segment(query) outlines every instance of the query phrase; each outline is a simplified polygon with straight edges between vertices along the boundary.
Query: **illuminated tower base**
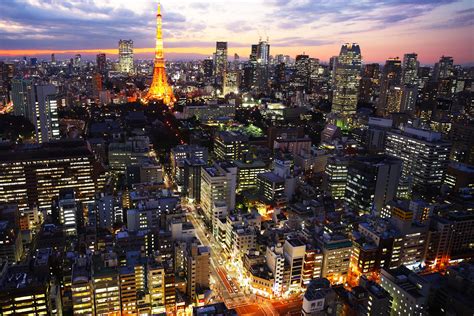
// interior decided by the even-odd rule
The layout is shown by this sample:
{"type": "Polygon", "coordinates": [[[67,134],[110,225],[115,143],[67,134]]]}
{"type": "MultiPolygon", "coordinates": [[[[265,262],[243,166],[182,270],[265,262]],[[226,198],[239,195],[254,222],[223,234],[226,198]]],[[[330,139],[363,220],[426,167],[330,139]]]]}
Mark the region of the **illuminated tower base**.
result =
{"type": "Polygon", "coordinates": [[[157,21],[157,32],[156,37],[155,56],[154,63],[153,80],[151,85],[146,95],[142,100],[143,103],[146,104],[153,101],[162,101],[166,106],[172,107],[176,100],[171,87],[168,83],[165,69],[165,65],[163,49],[162,28],[162,17],[160,4],[158,4],[157,21]]]}

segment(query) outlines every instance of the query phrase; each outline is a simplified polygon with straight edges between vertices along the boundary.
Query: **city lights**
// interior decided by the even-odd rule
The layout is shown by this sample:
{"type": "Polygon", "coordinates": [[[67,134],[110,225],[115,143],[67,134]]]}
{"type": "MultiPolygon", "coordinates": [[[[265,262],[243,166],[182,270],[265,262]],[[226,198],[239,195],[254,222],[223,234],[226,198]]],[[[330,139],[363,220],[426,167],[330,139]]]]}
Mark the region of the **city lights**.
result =
{"type": "Polygon", "coordinates": [[[472,4],[467,1],[248,1],[155,1],[143,0],[33,1],[0,1],[0,254],[0,315],[216,316],[221,315],[263,316],[370,315],[473,315],[474,231],[474,88],[472,4]]]}

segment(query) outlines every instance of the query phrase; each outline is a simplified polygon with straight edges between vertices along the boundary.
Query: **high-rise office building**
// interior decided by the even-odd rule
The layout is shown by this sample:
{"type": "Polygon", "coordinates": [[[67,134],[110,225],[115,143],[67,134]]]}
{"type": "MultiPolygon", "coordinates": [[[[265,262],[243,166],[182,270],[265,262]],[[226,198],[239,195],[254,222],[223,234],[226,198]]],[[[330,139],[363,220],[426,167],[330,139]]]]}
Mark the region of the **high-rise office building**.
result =
{"type": "Polygon", "coordinates": [[[101,255],[97,255],[93,257],[93,283],[94,297],[95,313],[98,315],[105,315],[116,316],[123,315],[121,311],[120,292],[119,275],[117,267],[118,263],[117,256],[114,252],[101,255]]]}
{"type": "Polygon", "coordinates": [[[390,87],[385,96],[386,98],[386,103],[384,111],[385,115],[393,113],[410,113],[414,111],[418,94],[418,89],[416,86],[408,85],[395,85],[390,87]]]}
{"type": "Polygon", "coordinates": [[[5,262],[0,262],[0,270],[2,277],[0,281],[0,315],[53,315],[50,303],[53,298],[53,294],[51,291],[51,287],[48,281],[48,274],[35,273],[24,266],[15,266],[7,268],[5,262]]]}
{"type": "Polygon", "coordinates": [[[383,289],[379,284],[373,281],[368,279],[365,275],[362,275],[359,280],[359,285],[357,289],[362,289],[366,290],[367,294],[365,297],[368,299],[364,305],[359,307],[363,310],[362,314],[371,316],[380,315],[389,316],[391,311],[392,298],[388,292],[383,289]]]}
{"type": "Polygon", "coordinates": [[[58,202],[59,216],[59,222],[63,225],[63,229],[66,235],[77,235],[78,221],[78,211],[77,202],[75,198],[73,190],[62,190],[59,194],[58,202]]]}
{"type": "Polygon", "coordinates": [[[120,287],[120,300],[122,307],[122,315],[135,315],[138,309],[139,293],[144,293],[145,287],[145,269],[144,265],[138,262],[131,262],[128,258],[131,256],[128,256],[127,260],[127,267],[119,267],[120,287]]]}
{"type": "Polygon", "coordinates": [[[200,203],[201,185],[201,173],[202,167],[206,166],[207,162],[202,159],[196,157],[192,157],[185,160],[184,163],[184,186],[183,190],[187,198],[191,201],[198,203],[200,203]]]}
{"type": "Polygon", "coordinates": [[[383,155],[374,156],[355,158],[349,162],[347,181],[347,185],[345,193],[345,199],[351,208],[361,214],[378,213],[387,202],[395,198],[397,191],[402,165],[402,160],[383,155]]]}
{"type": "Polygon", "coordinates": [[[239,90],[240,82],[240,72],[238,71],[228,71],[230,72],[226,72],[223,83],[223,89],[222,93],[224,96],[230,93],[234,93],[237,94],[239,90]]]}
{"type": "Polygon", "coordinates": [[[387,59],[382,72],[380,90],[380,94],[377,106],[377,111],[378,115],[382,116],[386,116],[388,114],[387,109],[388,96],[389,96],[392,87],[399,86],[401,82],[402,72],[402,64],[400,59],[397,57],[387,59]]]}
{"type": "Polygon", "coordinates": [[[0,150],[0,202],[17,203],[21,211],[37,206],[40,211],[51,212],[51,203],[53,199],[58,197],[61,190],[69,188],[74,190],[77,200],[83,202],[92,201],[95,193],[95,173],[94,168],[95,158],[87,143],[83,141],[48,143],[34,147],[27,146],[19,147],[13,150],[0,150]]]}
{"type": "Polygon", "coordinates": [[[332,157],[328,159],[325,169],[325,173],[323,178],[323,182],[325,189],[330,195],[333,199],[343,199],[345,194],[347,182],[348,168],[349,160],[345,158],[341,157],[332,157]]]}
{"type": "Polygon", "coordinates": [[[327,278],[334,284],[341,284],[345,282],[347,277],[353,248],[351,240],[345,236],[340,234],[328,234],[324,233],[317,241],[319,246],[321,249],[323,254],[323,258],[321,274],[322,277],[327,278]]]}
{"type": "Polygon", "coordinates": [[[221,83],[224,79],[227,68],[228,59],[227,55],[228,53],[227,48],[228,50],[227,42],[216,42],[216,50],[214,60],[214,75],[217,79],[217,81],[221,83]]]}
{"type": "Polygon", "coordinates": [[[425,88],[425,87],[431,79],[431,67],[427,66],[419,66],[418,69],[418,75],[417,73],[418,80],[417,85],[419,89],[421,89],[425,88]]]}
{"type": "Polygon", "coordinates": [[[91,268],[91,263],[89,258],[83,257],[79,257],[73,265],[72,270],[71,283],[72,301],[73,313],[76,315],[95,315],[94,302],[94,292],[91,268]]]}
{"type": "Polygon", "coordinates": [[[401,87],[402,91],[400,107],[400,112],[405,113],[412,113],[415,111],[416,103],[418,96],[418,89],[416,85],[404,85],[401,87]]]}
{"type": "Polygon", "coordinates": [[[258,62],[264,65],[266,65],[269,63],[270,59],[270,46],[267,38],[266,42],[265,40],[260,40],[258,44],[256,45],[257,47],[256,53],[257,59],[258,62]]]}
{"type": "Polygon", "coordinates": [[[243,84],[244,87],[250,90],[261,91],[266,91],[268,87],[270,54],[269,56],[270,46],[267,39],[267,41],[260,40],[258,44],[251,45],[251,53],[249,57],[249,61],[244,65],[243,84]]]}
{"type": "Polygon", "coordinates": [[[360,74],[362,60],[360,48],[358,44],[353,43],[353,44],[343,44],[338,58],[335,74],[335,78],[332,105],[332,112],[338,115],[346,116],[351,115],[356,113],[358,95],[359,85],[359,72],[360,74]]]}
{"type": "Polygon", "coordinates": [[[417,59],[417,54],[415,53],[408,53],[404,55],[402,67],[402,78],[401,83],[405,85],[416,85],[418,81],[418,71],[419,63],[417,59]]]}
{"type": "Polygon", "coordinates": [[[449,161],[449,156],[451,147],[451,143],[441,140],[441,133],[407,127],[402,131],[392,131],[387,133],[387,139],[385,153],[389,155],[403,160],[402,173],[403,178],[411,179],[413,185],[421,187],[419,189],[428,190],[432,187],[439,187],[442,183],[449,161]]]}
{"type": "Polygon", "coordinates": [[[329,70],[331,86],[334,88],[335,83],[336,71],[338,60],[338,56],[333,56],[329,58],[328,70],[329,70]]]}
{"type": "Polygon", "coordinates": [[[243,191],[257,188],[257,175],[267,171],[265,163],[262,161],[254,160],[256,161],[248,161],[244,162],[240,161],[235,161],[234,163],[238,169],[238,176],[237,180],[238,186],[237,191],[243,191]]]}
{"type": "Polygon", "coordinates": [[[76,54],[72,60],[73,64],[73,67],[81,67],[82,63],[82,58],[81,54],[76,54]]]}
{"type": "Polygon", "coordinates": [[[237,184],[237,168],[235,165],[226,163],[217,163],[210,167],[202,167],[201,174],[201,204],[206,221],[210,224],[214,224],[219,218],[226,218],[228,211],[235,209],[235,199],[237,184]]]}
{"type": "Polygon", "coordinates": [[[211,78],[213,74],[213,72],[214,62],[212,58],[208,58],[202,61],[202,71],[205,78],[211,78]]]}
{"type": "Polygon", "coordinates": [[[35,128],[36,139],[38,143],[48,142],[54,140],[60,139],[58,111],[57,98],[56,94],[57,90],[55,86],[48,84],[46,85],[34,85],[32,93],[30,96],[29,105],[32,109],[30,112],[31,116],[31,120],[35,128]]]}
{"type": "Polygon", "coordinates": [[[214,143],[214,149],[217,159],[230,161],[239,160],[244,160],[246,155],[248,152],[248,136],[241,133],[230,131],[223,131],[218,133],[214,143]]]}
{"type": "Polygon", "coordinates": [[[20,79],[14,79],[12,82],[12,98],[14,111],[15,115],[22,116],[29,120],[35,127],[36,140],[40,143],[58,139],[60,138],[57,100],[56,93],[56,86],[49,84],[34,84],[30,80],[20,79]]]}
{"type": "Polygon", "coordinates": [[[98,53],[96,57],[96,61],[97,69],[99,73],[105,73],[106,69],[107,69],[107,65],[106,54],[104,53],[98,53]]]}
{"type": "Polygon", "coordinates": [[[365,103],[374,103],[377,97],[379,92],[380,82],[380,66],[377,62],[372,64],[365,65],[363,70],[359,88],[359,100],[365,103]]]}
{"type": "Polygon", "coordinates": [[[174,172],[176,172],[175,170],[178,166],[180,162],[184,162],[185,159],[194,158],[203,159],[206,163],[208,160],[208,148],[197,145],[179,145],[172,148],[170,155],[171,162],[171,166],[174,172]]]}
{"type": "Polygon", "coordinates": [[[385,114],[397,113],[401,112],[402,93],[402,89],[401,86],[397,85],[395,86],[391,86],[388,91],[387,91],[385,96],[386,98],[386,102],[384,112],[385,110],[385,114]]]}
{"type": "Polygon", "coordinates": [[[379,154],[384,152],[385,148],[385,144],[386,136],[387,132],[392,129],[393,120],[392,119],[373,117],[369,117],[367,133],[366,132],[365,146],[369,153],[374,154],[379,154]]]}
{"type": "Polygon", "coordinates": [[[392,306],[391,315],[401,315],[405,316],[412,315],[424,315],[426,310],[430,288],[429,282],[404,266],[401,266],[395,269],[382,269],[381,278],[381,285],[389,294],[392,298],[392,306]]]}
{"type": "Polygon", "coordinates": [[[441,79],[446,79],[451,78],[454,74],[454,62],[453,57],[447,56],[441,56],[439,62],[435,64],[433,72],[433,81],[437,81],[441,79]]]}
{"type": "Polygon", "coordinates": [[[101,228],[108,229],[110,232],[113,228],[114,223],[118,222],[123,220],[122,208],[117,198],[112,195],[103,195],[99,198],[96,198],[94,208],[96,219],[96,225],[101,228]]]}
{"type": "MultiPolygon", "coordinates": [[[[11,265],[16,263],[20,261],[23,254],[23,247],[22,236],[20,228],[14,221],[3,218],[0,221],[0,262],[5,262],[11,265]]],[[[18,212],[18,208],[14,207],[15,212],[18,212]]]]}
{"type": "Polygon", "coordinates": [[[33,114],[29,112],[33,109],[29,105],[33,87],[32,81],[25,79],[13,79],[11,85],[11,96],[13,104],[13,111],[14,115],[25,117],[29,121],[33,114]]]}
{"type": "Polygon", "coordinates": [[[287,200],[287,196],[285,194],[285,178],[282,177],[272,172],[266,172],[257,174],[257,186],[260,197],[265,203],[272,204],[275,206],[279,206],[284,204],[287,200]]]}
{"type": "Polygon", "coordinates": [[[189,243],[187,246],[185,258],[186,266],[185,265],[186,273],[186,279],[187,287],[186,292],[193,301],[196,301],[197,295],[202,294],[209,289],[210,285],[210,249],[205,246],[200,246],[195,243],[189,243]]]}
{"type": "Polygon", "coordinates": [[[121,72],[124,73],[133,73],[134,71],[134,60],[133,45],[133,41],[131,40],[120,40],[119,43],[119,67],[121,72]]]}
{"type": "Polygon", "coordinates": [[[402,200],[395,203],[391,202],[392,208],[392,216],[389,220],[390,224],[397,229],[398,235],[394,242],[401,241],[399,250],[394,247],[392,252],[392,256],[390,260],[390,266],[393,267],[404,265],[411,269],[415,269],[425,262],[427,250],[429,225],[426,221],[427,216],[430,212],[430,209],[421,205],[417,208],[416,203],[407,203],[407,201],[402,200]],[[425,218],[425,223],[420,222],[425,218]]]}
{"type": "Polygon", "coordinates": [[[102,76],[100,73],[97,73],[93,74],[91,79],[92,87],[92,93],[96,98],[100,96],[100,94],[103,90],[102,80],[102,76]]]}
{"type": "Polygon", "coordinates": [[[296,56],[295,61],[295,83],[302,87],[307,87],[309,81],[310,75],[310,60],[309,55],[303,54],[301,54],[296,56]]]}
{"type": "Polygon", "coordinates": [[[150,296],[151,309],[153,314],[157,314],[161,313],[166,312],[165,303],[165,289],[166,285],[165,278],[165,269],[162,264],[153,261],[149,261],[147,267],[147,285],[150,296]]]}
{"type": "Polygon", "coordinates": [[[466,257],[471,255],[472,251],[470,245],[474,237],[474,215],[468,211],[455,211],[442,215],[433,215],[430,220],[429,243],[426,256],[426,265],[438,267],[449,265],[450,261],[462,260],[466,257]]]}

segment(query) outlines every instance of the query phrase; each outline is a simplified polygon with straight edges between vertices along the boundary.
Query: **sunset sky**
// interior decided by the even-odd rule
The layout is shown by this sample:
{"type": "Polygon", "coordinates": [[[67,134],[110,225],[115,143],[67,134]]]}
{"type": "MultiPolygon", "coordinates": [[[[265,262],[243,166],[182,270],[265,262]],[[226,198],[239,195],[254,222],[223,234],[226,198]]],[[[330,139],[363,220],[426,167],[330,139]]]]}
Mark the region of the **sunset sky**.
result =
{"type": "MultiPolygon", "coordinates": [[[[388,57],[402,56],[408,52],[417,52],[421,63],[434,63],[442,54],[453,56],[457,64],[474,62],[474,0],[455,1],[449,0],[413,0],[387,1],[365,0],[354,1],[332,0],[162,0],[164,19],[165,55],[169,59],[203,58],[213,53],[216,41],[229,41],[229,58],[236,52],[243,58],[248,58],[251,44],[258,42],[259,37],[269,37],[272,55],[281,53],[293,56],[304,52],[325,62],[332,56],[338,54],[341,44],[348,42],[360,43],[364,62],[382,62],[388,57]]],[[[156,0],[0,0],[0,55],[9,58],[19,56],[46,56],[55,51],[59,59],[62,53],[73,54],[77,52],[87,55],[105,52],[115,59],[118,39],[134,39],[137,56],[144,58],[154,45],[156,0]]]]}

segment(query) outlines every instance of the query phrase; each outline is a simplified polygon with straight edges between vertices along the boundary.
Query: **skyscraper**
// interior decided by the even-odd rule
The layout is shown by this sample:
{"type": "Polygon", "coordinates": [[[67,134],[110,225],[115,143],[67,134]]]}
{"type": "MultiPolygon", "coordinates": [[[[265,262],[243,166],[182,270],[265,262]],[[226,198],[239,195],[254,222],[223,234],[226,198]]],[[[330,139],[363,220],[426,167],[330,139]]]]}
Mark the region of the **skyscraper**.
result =
{"type": "Polygon", "coordinates": [[[38,143],[47,142],[52,140],[56,140],[60,138],[59,127],[59,122],[56,95],[56,87],[49,84],[37,85],[33,86],[33,92],[30,96],[29,105],[30,120],[35,127],[36,139],[38,143]]]}
{"type": "Polygon", "coordinates": [[[256,45],[257,47],[257,59],[261,64],[266,65],[269,63],[270,55],[270,46],[268,42],[268,40],[260,40],[258,44],[256,45]]]}
{"type": "Polygon", "coordinates": [[[349,161],[348,159],[340,157],[332,157],[328,159],[325,169],[325,173],[323,179],[324,188],[332,198],[337,200],[344,198],[347,182],[348,165],[349,161]]]}
{"type": "Polygon", "coordinates": [[[266,41],[260,39],[259,43],[251,45],[251,53],[249,57],[249,61],[244,65],[244,87],[250,90],[267,91],[268,88],[269,70],[270,54],[269,56],[270,46],[267,39],[266,41]]]}
{"type": "Polygon", "coordinates": [[[424,190],[428,190],[432,187],[439,187],[442,183],[448,164],[451,144],[442,140],[440,133],[407,127],[403,132],[399,131],[388,132],[385,151],[388,155],[399,158],[403,160],[402,178],[411,178],[413,184],[424,190]]]}
{"type": "Polygon", "coordinates": [[[365,64],[364,68],[360,82],[359,91],[359,101],[366,103],[374,103],[375,100],[379,92],[380,82],[380,66],[377,62],[372,64],[365,64]]]}
{"type": "Polygon", "coordinates": [[[224,77],[227,70],[227,65],[228,61],[227,56],[227,42],[216,42],[216,48],[214,64],[214,77],[215,75],[218,82],[218,83],[222,83],[224,77]]]}
{"type": "Polygon", "coordinates": [[[254,69],[254,74],[255,78],[254,81],[259,91],[266,91],[268,87],[269,69],[268,70],[270,58],[270,46],[268,41],[260,40],[258,44],[251,46],[256,46],[256,63],[254,63],[255,68],[254,69]]]}
{"type": "Polygon", "coordinates": [[[26,79],[12,79],[12,88],[11,93],[13,105],[13,111],[14,115],[18,116],[22,116],[28,119],[32,118],[31,117],[30,109],[29,105],[29,101],[32,91],[33,86],[31,81],[26,79]]]}
{"type": "Polygon", "coordinates": [[[12,82],[12,97],[14,112],[15,115],[22,116],[30,121],[35,126],[36,141],[40,143],[60,138],[58,113],[56,95],[56,87],[50,84],[40,84],[34,85],[32,81],[24,79],[14,79],[12,82]]]}
{"type": "Polygon", "coordinates": [[[309,80],[310,72],[310,60],[309,55],[303,54],[301,54],[296,56],[295,63],[295,78],[296,84],[300,85],[298,86],[306,87],[309,80]]]}
{"type": "Polygon", "coordinates": [[[97,69],[99,73],[103,73],[105,72],[107,67],[106,54],[104,53],[99,53],[98,55],[97,53],[96,59],[97,69]]]}
{"type": "Polygon", "coordinates": [[[376,213],[380,212],[383,206],[389,201],[395,198],[401,171],[402,160],[383,155],[378,155],[369,157],[362,157],[351,160],[348,168],[347,185],[345,193],[345,200],[352,208],[362,214],[369,214],[372,210],[376,213]]]}
{"type": "Polygon", "coordinates": [[[208,58],[208,59],[203,60],[202,65],[202,71],[205,78],[211,78],[213,73],[213,62],[212,58],[208,58]]]}
{"type": "Polygon", "coordinates": [[[148,103],[150,101],[162,101],[165,105],[172,106],[176,100],[171,87],[168,83],[165,66],[162,30],[162,21],[161,6],[159,3],[158,6],[156,20],[157,25],[154,62],[153,79],[152,83],[143,101],[144,103],[148,103]]]}
{"type": "Polygon", "coordinates": [[[123,39],[119,40],[119,67],[121,72],[124,73],[133,73],[134,71],[133,58],[134,60],[133,47],[133,41],[131,40],[121,40],[123,39]]]}
{"type": "Polygon", "coordinates": [[[346,116],[351,115],[356,113],[359,84],[359,74],[361,67],[361,53],[359,45],[354,43],[352,44],[347,43],[347,44],[342,45],[340,53],[337,62],[335,74],[335,83],[332,106],[332,112],[338,115],[346,116]]]}
{"type": "Polygon", "coordinates": [[[73,66],[76,67],[81,67],[82,63],[82,58],[81,54],[76,54],[73,60],[73,66]]]}
{"type": "Polygon", "coordinates": [[[434,81],[438,81],[440,79],[446,79],[452,77],[454,73],[453,74],[454,68],[454,62],[453,57],[443,55],[440,59],[438,63],[436,63],[434,68],[433,75],[433,79],[434,81]]]}
{"type": "Polygon", "coordinates": [[[240,80],[240,72],[238,71],[230,71],[225,74],[223,85],[223,95],[226,95],[230,93],[238,93],[240,80]]]}
{"type": "Polygon", "coordinates": [[[388,114],[387,109],[388,96],[392,87],[400,85],[402,72],[401,61],[398,57],[387,59],[383,69],[381,80],[380,95],[377,106],[377,115],[384,116],[388,114]]]}
{"type": "Polygon", "coordinates": [[[408,53],[404,55],[404,57],[402,67],[402,84],[407,85],[416,85],[417,83],[417,78],[419,63],[417,60],[417,54],[415,53],[408,53]]]}
{"type": "Polygon", "coordinates": [[[406,85],[396,85],[390,87],[387,93],[386,98],[385,114],[387,115],[393,113],[406,113],[414,111],[418,93],[418,90],[416,86],[406,85]]]}

